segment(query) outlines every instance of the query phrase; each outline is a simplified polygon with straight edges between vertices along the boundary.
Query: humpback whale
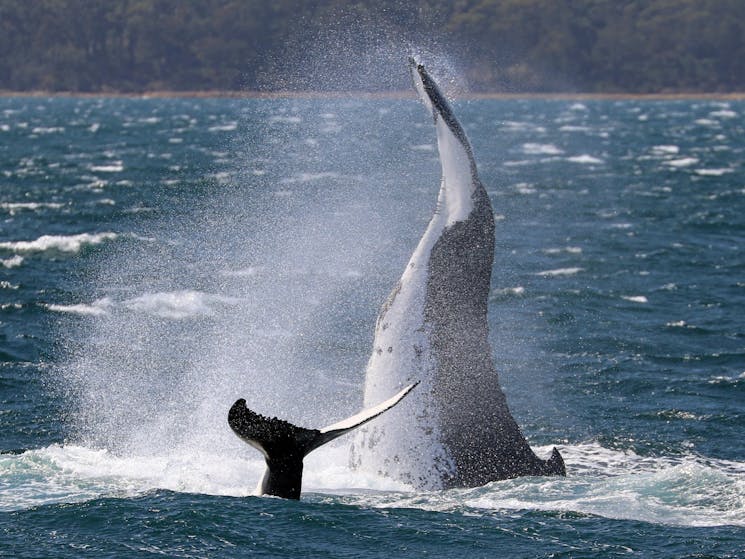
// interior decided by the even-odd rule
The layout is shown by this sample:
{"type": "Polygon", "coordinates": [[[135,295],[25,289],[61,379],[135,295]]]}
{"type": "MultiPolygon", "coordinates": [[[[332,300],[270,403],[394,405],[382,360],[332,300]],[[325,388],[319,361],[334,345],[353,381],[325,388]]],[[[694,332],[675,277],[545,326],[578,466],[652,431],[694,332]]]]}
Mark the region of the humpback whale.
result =
{"type": "Polygon", "coordinates": [[[243,440],[261,452],[265,459],[266,469],[258,489],[261,495],[269,495],[296,500],[300,498],[304,457],[312,451],[361,425],[370,421],[399,403],[418,383],[413,383],[389,399],[373,407],[366,409],[351,417],[319,430],[299,427],[278,418],[269,418],[254,412],[246,407],[246,399],[238,399],[230,409],[228,415],[228,422],[233,431],[243,440]]]}
{"type": "Polygon", "coordinates": [[[522,476],[566,475],[563,459],[555,447],[548,460],[539,459],[530,447],[509,410],[493,360],[488,339],[487,306],[494,252],[494,217],[488,194],[480,181],[472,149],[464,131],[437,84],[421,64],[411,58],[410,69],[416,91],[434,120],[442,175],[436,210],[400,279],[381,308],[376,322],[373,351],[367,364],[364,403],[376,401],[395,388],[418,380],[422,383],[417,393],[383,420],[362,430],[352,448],[351,465],[392,477],[421,489],[481,486],[489,482],[522,476]]]}

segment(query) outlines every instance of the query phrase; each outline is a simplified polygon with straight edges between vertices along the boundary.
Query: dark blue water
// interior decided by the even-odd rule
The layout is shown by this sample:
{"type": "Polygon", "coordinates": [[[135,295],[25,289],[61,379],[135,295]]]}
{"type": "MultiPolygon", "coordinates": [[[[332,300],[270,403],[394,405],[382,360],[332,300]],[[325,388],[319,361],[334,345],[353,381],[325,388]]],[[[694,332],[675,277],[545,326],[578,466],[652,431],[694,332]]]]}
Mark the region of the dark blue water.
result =
{"type": "Polygon", "coordinates": [[[473,101],[455,106],[472,142],[497,218],[497,244],[489,315],[494,356],[514,415],[539,453],[558,445],[567,461],[568,478],[510,480],[480,488],[424,493],[348,467],[348,439],[308,457],[304,496],[300,503],[251,496],[262,471],[261,458],[229,432],[224,412],[237,397],[246,397],[256,410],[317,427],[358,410],[377,309],[396,281],[432,213],[440,180],[433,128],[415,100],[249,100],[8,98],[0,100],[0,554],[14,557],[143,556],[376,557],[380,556],[559,557],[742,557],[745,549],[745,103],[732,101],[473,101]]]}

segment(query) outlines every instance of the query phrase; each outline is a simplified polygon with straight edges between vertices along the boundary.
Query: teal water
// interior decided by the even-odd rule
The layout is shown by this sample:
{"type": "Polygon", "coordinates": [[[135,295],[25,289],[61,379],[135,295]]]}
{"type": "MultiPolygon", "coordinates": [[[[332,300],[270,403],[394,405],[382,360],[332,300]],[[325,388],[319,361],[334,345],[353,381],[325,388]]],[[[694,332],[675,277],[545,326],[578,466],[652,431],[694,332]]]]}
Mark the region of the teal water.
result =
{"type": "Polygon", "coordinates": [[[311,426],[326,425],[358,410],[377,309],[400,274],[434,208],[440,173],[430,120],[415,100],[248,100],[7,98],[0,100],[0,555],[19,557],[137,556],[224,557],[368,557],[389,556],[550,557],[742,557],[745,546],[745,103],[704,101],[474,101],[456,104],[497,216],[497,242],[489,315],[494,356],[512,410],[532,445],[545,454],[556,444],[567,460],[567,479],[515,479],[472,489],[424,493],[348,466],[349,439],[318,451],[306,461],[304,500],[299,503],[251,496],[262,471],[261,458],[228,430],[224,414],[235,398],[244,397],[258,410],[311,426]]]}

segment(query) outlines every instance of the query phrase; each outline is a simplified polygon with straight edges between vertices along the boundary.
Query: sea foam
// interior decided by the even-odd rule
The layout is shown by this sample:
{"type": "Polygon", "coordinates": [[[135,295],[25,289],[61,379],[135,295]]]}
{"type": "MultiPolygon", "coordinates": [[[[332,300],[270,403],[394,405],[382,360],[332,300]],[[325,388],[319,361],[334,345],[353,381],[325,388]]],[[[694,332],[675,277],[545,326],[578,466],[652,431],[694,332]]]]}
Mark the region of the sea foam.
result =
{"type": "MultiPolygon", "coordinates": [[[[567,466],[567,477],[523,478],[494,482],[481,487],[432,491],[413,491],[410,487],[387,478],[349,469],[347,465],[348,444],[336,444],[316,450],[305,461],[304,490],[306,498],[314,499],[318,493],[348,504],[370,508],[405,508],[474,515],[491,515],[498,511],[519,510],[564,511],[616,519],[638,520],[655,524],[686,526],[745,526],[745,463],[691,455],[669,456],[640,456],[629,450],[611,450],[593,442],[559,446],[567,466]]],[[[73,445],[55,445],[18,454],[0,455],[0,475],[10,482],[0,486],[0,511],[21,510],[45,504],[79,502],[104,497],[133,497],[157,489],[216,495],[245,496],[254,494],[265,467],[260,454],[236,439],[234,447],[218,452],[186,446],[146,455],[117,455],[105,450],[73,445]]],[[[534,448],[540,456],[549,455],[552,446],[534,448]]]]}
{"type": "Polygon", "coordinates": [[[83,233],[83,234],[63,236],[47,235],[42,236],[35,240],[29,241],[0,242],[0,248],[17,252],[36,252],[55,251],[75,253],[80,251],[83,246],[90,245],[96,245],[108,240],[116,239],[118,235],[112,232],[106,232],[95,234],[83,233]]]}

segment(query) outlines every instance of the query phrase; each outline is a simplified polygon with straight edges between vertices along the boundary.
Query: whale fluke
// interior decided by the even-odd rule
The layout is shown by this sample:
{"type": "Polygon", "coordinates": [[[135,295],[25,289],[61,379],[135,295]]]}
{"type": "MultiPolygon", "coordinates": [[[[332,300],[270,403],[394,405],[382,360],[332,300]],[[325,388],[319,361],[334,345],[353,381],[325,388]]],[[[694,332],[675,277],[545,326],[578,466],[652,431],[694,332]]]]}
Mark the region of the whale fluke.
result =
{"type": "Polygon", "coordinates": [[[299,499],[301,492],[303,465],[303,458],[312,451],[346,433],[372,420],[400,402],[418,383],[414,383],[408,386],[392,397],[351,417],[318,430],[300,427],[275,417],[270,418],[257,413],[247,408],[245,399],[238,399],[230,409],[228,415],[228,422],[232,430],[243,440],[261,452],[265,459],[267,468],[259,487],[261,494],[271,495],[289,499],[299,499]]]}

